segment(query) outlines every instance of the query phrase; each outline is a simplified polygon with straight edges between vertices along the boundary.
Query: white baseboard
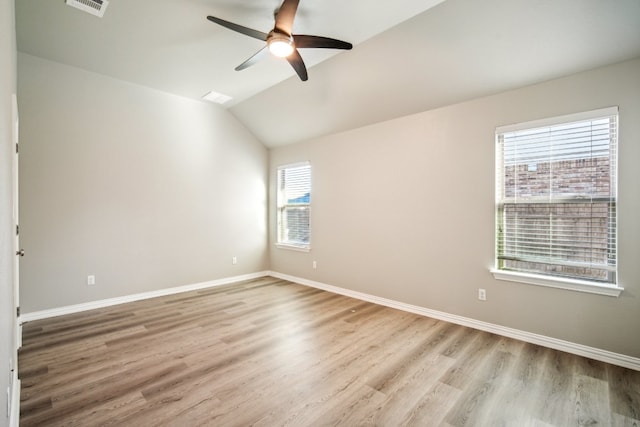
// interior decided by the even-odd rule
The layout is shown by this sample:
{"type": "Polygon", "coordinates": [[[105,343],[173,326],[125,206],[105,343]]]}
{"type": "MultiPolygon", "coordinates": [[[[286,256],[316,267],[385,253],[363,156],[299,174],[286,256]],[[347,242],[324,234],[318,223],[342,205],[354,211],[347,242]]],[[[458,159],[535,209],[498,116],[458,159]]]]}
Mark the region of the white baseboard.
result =
{"type": "Polygon", "coordinates": [[[400,302],[306,279],[271,271],[264,271],[255,273],[165,289],[74,305],[22,314],[19,319],[20,324],[31,321],[100,308],[151,298],[219,286],[241,281],[270,276],[362,300],[389,307],[485,331],[554,349],[578,355],[635,370],[640,371],[640,358],[633,357],[546,336],[507,327],[400,302]]]}
{"type": "Polygon", "coordinates": [[[19,427],[20,405],[20,400],[21,384],[18,373],[18,352],[22,345],[22,325],[19,321],[15,321],[15,349],[12,357],[13,361],[10,365],[12,369],[11,374],[10,389],[8,390],[7,403],[7,407],[9,423],[8,427],[19,427]]]}
{"type": "Polygon", "coordinates": [[[271,271],[269,275],[281,279],[366,301],[385,306],[461,325],[530,343],[570,353],[635,370],[640,371],[640,358],[633,357],[546,336],[515,329],[456,315],[429,309],[367,294],[285,274],[271,271]]]}
{"type": "Polygon", "coordinates": [[[20,380],[18,380],[18,376],[17,369],[14,369],[13,376],[12,387],[10,392],[9,401],[9,427],[19,427],[20,403],[20,386],[21,388],[20,380]]]}
{"type": "Polygon", "coordinates": [[[101,308],[146,299],[203,289],[224,285],[232,283],[264,277],[269,275],[269,272],[264,271],[248,274],[182,286],[163,289],[119,297],[94,301],[85,303],[21,314],[18,320],[20,324],[27,322],[69,314],[101,308]]]}

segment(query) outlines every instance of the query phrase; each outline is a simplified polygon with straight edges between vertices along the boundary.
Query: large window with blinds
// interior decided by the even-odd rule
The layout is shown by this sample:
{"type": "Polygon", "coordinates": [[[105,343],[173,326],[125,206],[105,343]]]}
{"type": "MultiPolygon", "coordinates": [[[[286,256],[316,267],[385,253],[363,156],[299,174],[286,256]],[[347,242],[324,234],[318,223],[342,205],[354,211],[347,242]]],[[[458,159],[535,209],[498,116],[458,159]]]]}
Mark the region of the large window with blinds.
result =
{"type": "Polygon", "coordinates": [[[277,245],[307,250],[310,246],[310,220],[311,198],[311,167],[309,162],[286,165],[279,167],[277,171],[277,245]]]}
{"type": "Polygon", "coordinates": [[[496,129],[496,270],[510,271],[609,286],[617,286],[617,252],[616,209],[618,110],[614,107],[550,119],[502,127],[496,129]]]}

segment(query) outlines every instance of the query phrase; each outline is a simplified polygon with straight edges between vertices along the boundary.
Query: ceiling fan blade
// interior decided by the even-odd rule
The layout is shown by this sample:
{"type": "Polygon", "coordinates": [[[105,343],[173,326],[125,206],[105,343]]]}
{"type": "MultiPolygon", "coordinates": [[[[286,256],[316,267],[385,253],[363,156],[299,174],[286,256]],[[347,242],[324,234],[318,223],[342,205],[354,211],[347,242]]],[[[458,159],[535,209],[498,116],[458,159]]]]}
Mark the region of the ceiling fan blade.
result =
{"type": "Polygon", "coordinates": [[[293,30],[293,24],[296,12],[299,4],[299,0],[284,0],[280,8],[276,14],[275,19],[275,29],[287,35],[291,35],[293,30]]]}
{"type": "Polygon", "coordinates": [[[222,26],[237,32],[259,40],[266,41],[268,34],[255,30],[227,21],[211,16],[207,16],[207,19],[222,26]]]}
{"type": "Polygon", "coordinates": [[[266,46],[261,49],[255,54],[243,63],[236,67],[235,70],[238,71],[245,69],[255,64],[265,57],[269,52],[268,47],[266,46]]]}
{"type": "Polygon", "coordinates": [[[306,67],[302,58],[300,54],[297,49],[294,49],[293,53],[286,58],[291,65],[294,69],[302,81],[308,81],[308,75],[306,67]]]}
{"type": "Polygon", "coordinates": [[[347,42],[331,38],[318,36],[306,35],[293,35],[294,41],[296,48],[322,48],[341,49],[348,50],[352,49],[353,45],[347,42]]]}

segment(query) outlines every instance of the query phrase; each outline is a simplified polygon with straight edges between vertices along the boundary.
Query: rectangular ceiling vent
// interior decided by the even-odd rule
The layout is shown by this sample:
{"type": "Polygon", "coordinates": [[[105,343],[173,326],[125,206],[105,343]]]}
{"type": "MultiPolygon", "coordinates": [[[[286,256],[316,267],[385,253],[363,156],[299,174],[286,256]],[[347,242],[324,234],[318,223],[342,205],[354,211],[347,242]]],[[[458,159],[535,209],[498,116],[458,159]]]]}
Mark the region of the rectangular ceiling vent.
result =
{"type": "Polygon", "coordinates": [[[204,99],[208,101],[220,104],[224,104],[232,99],[232,97],[214,91],[210,91],[202,97],[204,99]]]}
{"type": "Polygon", "coordinates": [[[66,0],[66,4],[73,7],[99,17],[103,17],[105,11],[108,5],[109,1],[107,0],[66,0]]]}

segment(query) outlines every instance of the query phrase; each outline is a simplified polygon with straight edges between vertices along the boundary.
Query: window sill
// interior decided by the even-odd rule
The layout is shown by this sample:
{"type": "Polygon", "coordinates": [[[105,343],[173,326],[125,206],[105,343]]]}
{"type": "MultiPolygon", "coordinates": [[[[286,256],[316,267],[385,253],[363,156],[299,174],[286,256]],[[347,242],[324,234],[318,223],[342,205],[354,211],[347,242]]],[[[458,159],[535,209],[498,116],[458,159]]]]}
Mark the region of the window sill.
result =
{"type": "Polygon", "coordinates": [[[276,243],[275,246],[280,249],[284,249],[302,252],[309,252],[311,247],[307,246],[301,246],[289,244],[280,243],[276,243]]]}
{"type": "Polygon", "coordinates": [[[580,280],[565,278],[560,278],[510,271],[490,269],[495,279],[556,288],[616,297],[620,295],[624,288],[618,286],[601,284],[580,280]]]}

